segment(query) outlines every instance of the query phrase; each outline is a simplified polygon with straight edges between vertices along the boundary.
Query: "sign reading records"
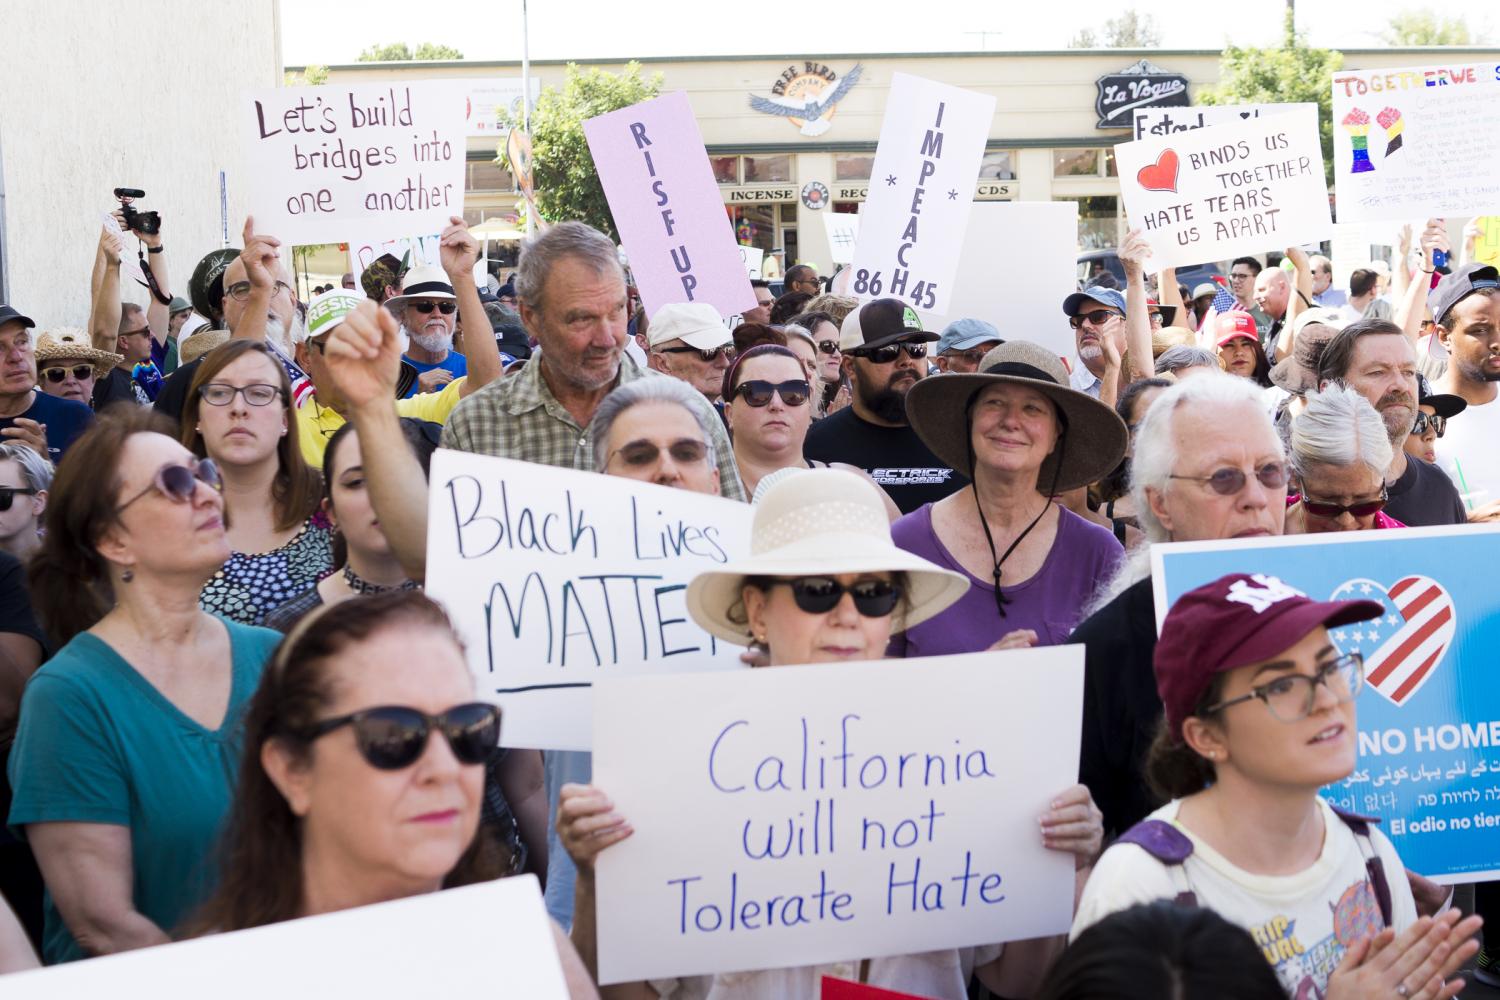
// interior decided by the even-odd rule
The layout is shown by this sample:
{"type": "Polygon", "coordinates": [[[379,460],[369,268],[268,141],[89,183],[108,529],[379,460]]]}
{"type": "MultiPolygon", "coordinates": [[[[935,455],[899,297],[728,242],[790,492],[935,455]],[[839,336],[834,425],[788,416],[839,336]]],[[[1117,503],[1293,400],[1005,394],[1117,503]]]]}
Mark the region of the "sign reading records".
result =
{"type": "Polygon", "coordinates": [[[1137,62],[1116,73],[1100,77],[1097,81],[1096,111],[1099,117],[1096,127],[1101,129],[1132,128],[1136,109],[1151,107],[1186,107],[1190,104],[1187,78],[1181,74],[1168,72],[1142,58],[1137,62]]]}

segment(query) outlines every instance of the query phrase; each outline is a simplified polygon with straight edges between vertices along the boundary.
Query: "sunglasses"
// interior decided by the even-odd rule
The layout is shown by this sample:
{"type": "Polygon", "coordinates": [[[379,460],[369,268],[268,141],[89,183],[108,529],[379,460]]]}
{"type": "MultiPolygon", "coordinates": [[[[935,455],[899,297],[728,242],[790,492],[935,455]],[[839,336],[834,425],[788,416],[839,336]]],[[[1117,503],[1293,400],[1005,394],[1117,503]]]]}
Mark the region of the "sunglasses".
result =
{"type": "Polygon", "coordinates": [[[200,387],[199,394],[204,401],[215,406],[225,406],[230,404],[237,395],[242,395],[248,405],[259,407],[269,404],[281,395],[280,387],[268,384],[253,384],[242,387],[237,387],[223,383],[209,383],[200,387]]]}
{"type": "Polygon", "coordinates": [[[711,363],[721,356],[727,361],[733,361],[737,353],[735,348],[731,343],[711,349],[699,349],[688,346],[656,349],[661,353],[671,353],[675,354],[686,353],[696,354],[705,363],[711,363]]]}
{"type": "Polygon", "coordinates": [[[1423,435],[1429,427],[1433,429],[1438,438],[1444,437],[1447,418],[1436,414],[1429,414],[1419,411],[1416,416],[1411,434],[1423,435]]]}
{"type": "Polygon", "coordinates": [[[817,348],[820,353],[831,356],[839,354],[840,349],[837,341],[833,340],[822,340],[817,343],[817,348]]]}
{"type": "Polygon", "coordinates": [[[1120,316],[1118,312],[1112,310],[1100,309],[1088,313],[1075,315],[1069,318],[1069,324],[1072,329],[1077,330],[1086,322],[1098,327],[1104,325],[1111,317],[1120,316]]]}
{"type": "Polygon", "coordinates": [[[1340,517],[1346,512],[1356,518],[1368,517],[1382,510],[1388,501],[1388,493],[1383,489],[1380,498],[1373,500],[1361,501],[1351,505],[1343,505],[1330,502],[1314,500],[1304,494],[1302,502],[1304,510],[1318,517],[1331,520],[1340,517]]]}
{"type": "MultiPolygon", "coordinates": [[[[1244,470],[1236,468],[1222,468],[1205,477],[1170,475],[1169,479],[1175,479],[1206,483],[1220,496],[1234,496],[1244,489],[1248,480],[1247,475],[1244,470]]],[[[1268,489],[1277,489],[1284,488],[1288,482],[1289,472],[1286,463],[1266,463],[1253,471],[1253,475],[1262,486],[1268,489]]]]}
{"type": "Polygon", "coordinates": [[[83,381],[93,376],[94,370],[93,366],[85,364],[70,367],[49,367],[41,371],[40,375],[52,384],[59,384],[63,382],[71,375],[76,380],[83,381]]]}
{"type": "Polygon", "coordinates": [[[851,350],[844,353],[857,357],[866,359],[877,364],[884,364],[894,362],[903,350],[911,360],[925,358],[927,354],[928,343],[919,341],[904,341],[869,349],[851,350]]]}
{"type": "Polygon", "coordinates": [[[499,742],[501,713],[497,706],[477,702],[458,705],[434,717],[412,708],[399,706],[381,706],[322,721],[311,728],[304,737],[310,742],[346,725],[354,727],[357,750],[368,764],[380,770],[401,770],[414,764],[424,753],[431,733],[435,728],[444,736],[455,758],[464,765],[483,765],[499,742]]]}
{"type": "Polygon", "coordinates": [[[669,454],[674,462],[686,465],[696,464],[704,461],[708,453],[708,444],[700,439],[683,438],[672,442],[663,449],[654,442],[644,440],[632,441],[616,451],[611,455],[619,455],[626,466],[643,467],[655,464],[663,450],[669,454]]]}
{"type": "Polygon", "coordinates": [[[443,315],[451,315],[457,310],[456,301],[414,301],[406,305],[424,315],[431,314],[435,308],[443,315]]]}
{"type": "Polygon", "coordinates": [[[758,379],[744,381],[734,391],[734,397],[742,397],[749,406],[759,408],[769,405],[774,394],[779,395],[785,406],[798,407],[806,403],[812,391],[808,380],[790,380],[778,383],[758,379]]]}
{"type": "Polygon", "coordinates": [[[977,368],[987,352],[981,348],[975,348],[962,351],[953,351],[945,352],[939,356],[955,360],[961,360],[967,365],[977,368]]]}
{"type": "Polygon", "coordinates": [[[30,496],[37,496],[38,490],[32,488],[10,487],[0,487],[0,512],[7,512],[12,508],[15,496],[19,495],[30,496]]]}
{"type": "Polygon", "coordinates": [[[834,579],[823,577],[807,577],[794,579],[773,581],[773,585],[786,585],[791,588],[796,606],[805,613],[814,614],[828,613],[836,608],[847,591],[852,597],[856,612],[865,617],[877,618],[891,615],[902,595],[902,588],[892,581],[876,580],[861,581],[846,587],[834,579]]]}
{"type": "Polygon", "coordinates": [[[174,502],[184,503],[192,500],[199,482],[205,484],[217,492],[222,492],[222,478],[213,460],[205,458],[191,464],[177,464],[167,465],[158,470],[151,485],[116,508],[117,514],[154,490],[174,502]]]}

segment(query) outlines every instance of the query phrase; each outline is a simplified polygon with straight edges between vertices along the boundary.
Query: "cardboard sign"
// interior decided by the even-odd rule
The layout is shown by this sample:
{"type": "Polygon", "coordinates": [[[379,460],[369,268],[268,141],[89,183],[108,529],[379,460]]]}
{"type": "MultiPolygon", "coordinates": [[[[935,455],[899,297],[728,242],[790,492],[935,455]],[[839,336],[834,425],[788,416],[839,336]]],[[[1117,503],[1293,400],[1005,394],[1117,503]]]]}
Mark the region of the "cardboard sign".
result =
{"type": "Polygon", "coordinates": [[[764,252],[761,248],[745,245],[739,245],[739,252],[748,277],[754,279],[761,277],[764,252]]]}
{"type": "Polygon", "coordinates": [[[1152,248],[1151,268],[1188,265],[1319,241],[1332,232],[1315,106],[1304,105],[1276,115],[1116,145],[1115,150],[1130,227],[1142,229],[1152,248]]]}
{"type": "Polygon", "coordinates": [[[1335,72],[1332,81],[1332,111],[1336,193],[1340,222],[1480,215],[1500,209],[1500,178],[1494,167],[1500,160],[1500,70],[1493,63],[1335,72]]]}
{"type": "Polygon", "coordinates": [[[1156,107],[1136,110],[1134,114],[1134,138],[1160,137],[1217,125],[1230,124],[1280,113],[1293,108],[1316,108],[1316,104],[1251,104],[1247,105],[1217,105],[1170,108],[1156,107]]]}
{"type": "Polygon", "coordinates": [[[427,593],[444,605],[463,638],[481,693],[504,706],[502,741],[508,746],[548,749],[589,749],[591,683],[615,675],[739,669],[741,648],[722,643],[696,627],[686,613],[683,590],[694,575],[748,553],[751,505],[623,478],[441,449],[431,459],[427,593]]]}
{"type": "Polygon", "coordinates": [[[905,300],[917,309],[946,314],[996,102],[994,97],[897,72],[893,74],[866,202],[862,207],[858,242],[854,257],[853,294],[864,300],[891,296],[905,300]]]}
{"type": "Polygon", "coordinates": [[[664,304],[705,301],[726,316],[755,307],[755,299],[699,130],[685,92],[678,91],[585,121],[584,132],[647,312],[653,316],[664,304]]]}
{"type": "Polygon", "coordinates": [[[1386,605],[1383,618],[1329,630],[1333,643],[1342,651],[1364,655],[1365,684],[1357,699],[1359,758],[1351,777],[1323,790],[1330,802],[1357,813],[1379,816],[1406,866],[1437,881],[1450,884],[1500,879],[1500,714],[1494,665],[1500,642],[1500,593],[1494,585],[1493,568],[1500,560],[1500,526],[1469,526],[1355,532],[1254,540],[1254,544],[1210,542],[1153,546],[1152,558],[1158,628],[1172,602],[1183,593],[1232,572],[1271,574],[1315,599],[1371,599],[1386,605]]]}
{"type": "Polygon", "coordinates": [[[250,929],[166,944],[4,977],[6,1000],[53,1000],[93,996],[135,1000],[262,1000],[269,996],[314,997],[491,996],[503,982],[505,996],[565,1000],[569,996],[536,877],[524,875],[250,929]]]}
{"type": "Polygon", "coordinates": [[[446,81],[277,88],[247,92],[241,107],[249,207],[259,231],[275,234],[284,244],[301,245],[387,238],[438,231],[463,212],[466,148],[461,83],[446,81]]]}
{"type": "Polygon", "coordinates": [[[796,967],[857,958],[910,954],[1061,933],[1071,921],[1073,858],[1043,848],[1037,823],[1055,794],[1077,782],[1084,649],[1068,646],[897,661],[768,668],[720,674],[600,681],[595,711],[593,778],[635,832],[603,852],[596,863],[600,981],[605,983],[732,971],[796,967]]]}
{"type": "Polygon", "coordinates": [[[858,240],[860,215],[852,213],[837,213],[829,212],[822,216],[827,232],[831,258],[834,264],[852,264],[858,240]]]}

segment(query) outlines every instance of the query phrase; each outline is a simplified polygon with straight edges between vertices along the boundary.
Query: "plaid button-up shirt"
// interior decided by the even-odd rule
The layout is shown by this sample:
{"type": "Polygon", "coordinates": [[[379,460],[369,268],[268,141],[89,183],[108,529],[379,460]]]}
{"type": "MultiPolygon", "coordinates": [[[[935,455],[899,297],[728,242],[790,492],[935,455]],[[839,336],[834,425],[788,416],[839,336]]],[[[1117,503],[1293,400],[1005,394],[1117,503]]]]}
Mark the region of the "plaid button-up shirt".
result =
{"type": "MultiPolygon", "coordinates": [[[[584,471],[594,471],[593,441],[587,432],[555,397],[542,378],[539,358],[511,376],[499,378],[464,399],[454,410],[443,431],[442,447],[584,471]]],[[[720,490],[723,497],[743,501],[747,499],[737,471],[732,448],[721,419],[707,399],[698,394],[720,476],[720,490]]],[[[622,354],[617,385],[643,378],[669,377],[639,367],[628,353],[622,354]]]]}

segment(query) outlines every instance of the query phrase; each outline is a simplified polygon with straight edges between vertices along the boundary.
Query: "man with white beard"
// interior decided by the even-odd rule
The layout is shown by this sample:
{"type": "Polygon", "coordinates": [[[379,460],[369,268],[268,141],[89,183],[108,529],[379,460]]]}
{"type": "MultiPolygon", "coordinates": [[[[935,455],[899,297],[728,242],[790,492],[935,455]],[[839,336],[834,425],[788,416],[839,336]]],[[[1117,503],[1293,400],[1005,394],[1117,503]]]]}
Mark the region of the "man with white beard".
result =
{"type": "Polygon", "coordinates": [[[1071,387],[1099,400],[1109,364],[1103,343],[1106,338],[1115,346],[1115,358],[1122,357],[1126,349],[1125,298],[1118,290],[1094,287],[1068,295],[1062,306],[1075,333],[1077,352],[1082,363],[1071,375],[1071,387]]]}
{"type": "Polygon", "coordinates": [[[447,276],[441,268],[422,264],[409,270],[404,277],[400,295],[389,300],[386,305],[401,322],[401,332],[408,342],[403,358],[419,372],[417,382],[405,393],[408,398],[419,393],[438,391],[450,381],[467,374],[467,362],[465,356],[452,350],[454,328],[457,312],[457,298],[447,276]]]}

